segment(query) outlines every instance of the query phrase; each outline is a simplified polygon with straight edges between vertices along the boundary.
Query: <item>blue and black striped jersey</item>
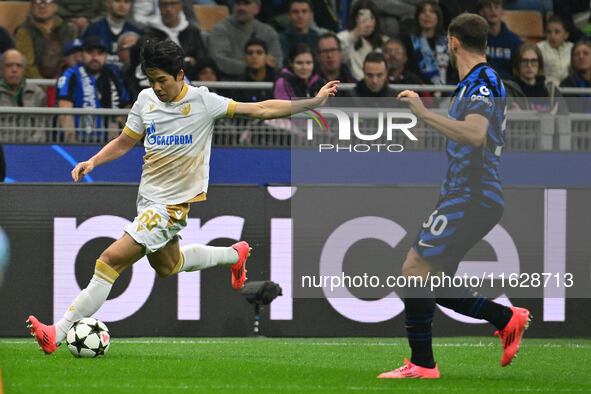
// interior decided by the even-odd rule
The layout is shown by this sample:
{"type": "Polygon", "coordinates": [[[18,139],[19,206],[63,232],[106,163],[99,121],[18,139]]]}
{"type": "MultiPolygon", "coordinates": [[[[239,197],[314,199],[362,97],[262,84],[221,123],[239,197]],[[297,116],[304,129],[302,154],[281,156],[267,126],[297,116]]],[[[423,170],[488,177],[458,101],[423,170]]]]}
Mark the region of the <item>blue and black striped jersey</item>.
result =
{"type": "Polygon", "coordinates": [[[447,197],[460,197],[484,204],[492,203],[500,206],[504,206],[503,193],[499,171],[500,157],[505,141],[505,128],[506,108],[505,89],[500,77],[492,67],[485,63],[480,63],[474,67],[458,85],[452,97],[448,112],[450,118],[461,121],[471,114],[478,114],[488,119],[489,125],[485,141],[482,146],[478,147],[460,143],[448,139],[446,148],[448,160],[448,167],[446,177],[441,188],[441,195],[447,197]]]}

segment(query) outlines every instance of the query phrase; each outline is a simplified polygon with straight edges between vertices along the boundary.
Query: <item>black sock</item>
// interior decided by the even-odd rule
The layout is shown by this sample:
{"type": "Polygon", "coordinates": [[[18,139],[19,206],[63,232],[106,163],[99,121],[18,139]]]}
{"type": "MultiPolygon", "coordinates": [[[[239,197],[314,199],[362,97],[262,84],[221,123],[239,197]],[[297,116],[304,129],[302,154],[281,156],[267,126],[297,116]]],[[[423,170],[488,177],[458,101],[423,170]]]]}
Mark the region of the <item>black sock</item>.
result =
{"type": "Polygon", "coordinates": [[[411,360],[412,363],[426,368],[435,368],[435,363],[432,348],[432,324],[435,305],[435,300],[431,294],[429,294],[425,288],[407,288],[405,292],[406,293],[405,304],[405,325],[410,346],[412,351],[411,360]]]}
{"type": "Polygon", "coordinates": [[[437,303],[464,315],[475,318],[487,320],[498,329],[501,330],[507,325],[513,314],[510,308],[491,301],[483,295],[470,288],[464,287],[462,288],[436,288],[434,291],[437,303]]]}

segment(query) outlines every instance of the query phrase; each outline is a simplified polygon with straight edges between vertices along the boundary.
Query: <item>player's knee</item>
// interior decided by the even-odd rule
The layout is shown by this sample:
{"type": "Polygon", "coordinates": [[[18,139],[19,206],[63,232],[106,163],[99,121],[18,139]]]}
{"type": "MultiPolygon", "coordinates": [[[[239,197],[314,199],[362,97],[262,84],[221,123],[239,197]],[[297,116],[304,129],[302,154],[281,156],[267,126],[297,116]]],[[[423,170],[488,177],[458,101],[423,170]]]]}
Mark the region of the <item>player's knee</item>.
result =
{"type": "Polygon", "coordinates": [[[167,266],[162,266],[154,267],[153,265],[153,267],[157,274],[160,278],[165,278],[171,276],[173,273],[173,269],[167,266]]]}
{"type": "Polygon", "coordinates": [[[172,262],[165,259],[149,259],[150,264],[160,278],[165,278],[175,274],[178,270],[175,270],[175,266],[172,262]]]}

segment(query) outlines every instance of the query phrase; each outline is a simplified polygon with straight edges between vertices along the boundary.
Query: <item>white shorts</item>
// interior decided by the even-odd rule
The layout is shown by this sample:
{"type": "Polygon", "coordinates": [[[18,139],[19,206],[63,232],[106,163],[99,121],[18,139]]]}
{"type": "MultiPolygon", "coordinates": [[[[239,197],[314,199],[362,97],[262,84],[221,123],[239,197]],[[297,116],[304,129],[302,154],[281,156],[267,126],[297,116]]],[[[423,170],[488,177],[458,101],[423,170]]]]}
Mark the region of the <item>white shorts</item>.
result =
{"type": "Polygon", "coordinates": [[[173,205],[167,205],[154,202],[145,198],[138,194],[137,201],[137,215],[132,223],[125,227],[125,231],[137,242],[146,248],[146,254],[152,253],[161,249],[177,236],[177,235],[187,224],[186,220],[189,210],[189,203],[184,203],[173,205]]]}

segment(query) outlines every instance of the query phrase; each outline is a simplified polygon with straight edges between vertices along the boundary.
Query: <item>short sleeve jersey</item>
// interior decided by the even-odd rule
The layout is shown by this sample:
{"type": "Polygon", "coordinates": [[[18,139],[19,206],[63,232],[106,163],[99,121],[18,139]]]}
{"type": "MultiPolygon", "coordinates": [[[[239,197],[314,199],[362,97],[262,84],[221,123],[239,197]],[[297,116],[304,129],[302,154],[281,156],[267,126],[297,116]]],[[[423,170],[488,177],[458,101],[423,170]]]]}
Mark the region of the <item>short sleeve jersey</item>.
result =
{"type": "Polygon", "coordinates": [[[209,164],[214,123],[218,118],[233,117],[236,105],[235,101],[210,92],[206,87],[194,87],[184,84],[181,93],[173,102],[161,102],[151,88],[141,91],[129,114],[124,131],[127,135],[137,140],[145,136],[144,145],[146,151],[139,190],[139,194],[148,199],[163,204],[176,204],[186,202],[207,191],[209,176],[209,164]]]}
{"type": "Polygon", "coordinates": [[[486,63],[480,63],[474,67],[458,85],[452,97],[448,111],[448,116],[453,119],[461,121],[471,114],[478,114],[486,118],[489,122],[485,142],[479,147],[464,144],[448,139],[446,149],[448,160],[448,167],[446,177],[441,188],[441,197],[462,197],[472,200],[504,206],[503,191],[499,171],[501,153],[505,143],[505,131],[506,109],[505,88],[497,72],[486,63]]]}

